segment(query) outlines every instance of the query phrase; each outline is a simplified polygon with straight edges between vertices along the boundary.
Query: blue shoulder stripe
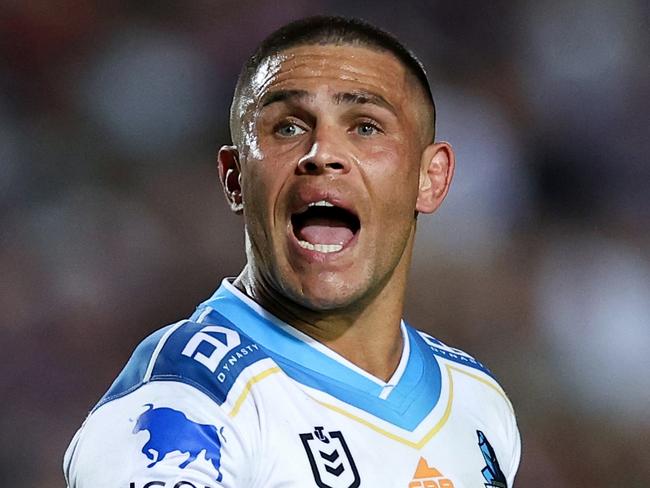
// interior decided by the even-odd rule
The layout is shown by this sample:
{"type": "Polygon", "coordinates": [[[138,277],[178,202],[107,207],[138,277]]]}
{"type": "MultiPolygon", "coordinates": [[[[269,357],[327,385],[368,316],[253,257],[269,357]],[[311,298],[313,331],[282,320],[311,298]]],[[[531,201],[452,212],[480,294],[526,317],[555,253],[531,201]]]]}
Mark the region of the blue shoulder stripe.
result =
{"type": "Polygon", "coordinates": [[[125,366],[108,390],[93,409],[93,411],[110,401],[125,395],[139,387],[143,383],[147,368],[156,347],[166,332],[176,324],[172,324],[156,331],[143,340],[137,347],[125,366]]]}
{"type": "Polygon", "coordinates": [[[210,324],[187,322],[172,333],[165,343],[155,362],[150,381],[163,380],[180,381],[198,388],[220,405],[224,402],[230,390],[243,370],[254,363],[268,356],[260,346],[243,333],[223,316],[215,313],[210,324]]]}
{"type": "Polygon", "coordinates": [[[424,341],[435,355],[456,363],[464,365],[472,368],[481,371],[496,380],[492,372],[482,363],[470,355],[459,349],[448,346],[424,332],[418,331],[424,341]]]}
{"type": "Polygon", "coordinates": [[[211,324],[204,324],[188,321],[181,324],[173,324],[157,331],[144,340],[137,348],[118,377],[93,410],[108,402],[124,396],[150,381],[178,381],[192,386],[202,391],[219,405],[223,403],[239,375],[245,368],[267,356],[259,345],[243,334],[226,319],[215,313],[211,324]],[[153,364],[148,378],[147,371],[153,359],[153,364]]]}

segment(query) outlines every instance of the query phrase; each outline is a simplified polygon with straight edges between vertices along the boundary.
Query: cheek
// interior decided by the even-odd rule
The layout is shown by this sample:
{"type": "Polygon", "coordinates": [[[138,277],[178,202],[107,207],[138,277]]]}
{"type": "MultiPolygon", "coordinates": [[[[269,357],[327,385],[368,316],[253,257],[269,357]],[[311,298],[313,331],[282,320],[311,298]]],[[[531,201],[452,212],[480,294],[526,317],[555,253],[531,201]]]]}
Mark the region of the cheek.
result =
{"type": "Polygon", "coordinates": [[[368,169],[368,179],[373,182],[368,185],[372,188],[373,212],[376,225],[371,226],[371,235],[374,241],[374,251],[370,251],[376,256],[376,263],[381,267],[385,266],[389,268],[395,266],[404,254],[409,237],[412,233],[415,217],[415,207],[417,199],[419,175],[418,166],[413,160],[413,156],[405,152],[384,151],[376,154],[375,164],[368,169]]]}
{"type": "Polygon", "coordinates": [[[254,226],[256,229],[266,221],[266,210],[269,206],[269,196],[270,188],[266,179],[261,173],[259,163],[248,161],[247,164],[249,170],[242,181],[243,186],[242,190],[244,207],[244,214],[246,218],[246,222],[249,227],[254,226]]]}
{"type": "Polygon", "coordinates": [[[415,205],[419,180],[419,162],[417,162],[417,155],[406,146],[398,144],[377,144],[372,146],[366,154],[365,163],[361,163],[366,174],[375,190],[375,197],[394,209],[397,214],[406,207],[410,207],[415,205]]]}
{"type": "Polygon", "coordinates": [[[249,226],[253,225],[257,228],[265,228],[264,234],[269,233],[268,228],[272,226],[275,220],[274,216],[274,212],[276,208],[278,197],[282,188],[284,178],[277,167],[272,166],[263,160],[247,161],[247,172],[243,180],[244,213],[246,217],[246,221],[249,226]]]}

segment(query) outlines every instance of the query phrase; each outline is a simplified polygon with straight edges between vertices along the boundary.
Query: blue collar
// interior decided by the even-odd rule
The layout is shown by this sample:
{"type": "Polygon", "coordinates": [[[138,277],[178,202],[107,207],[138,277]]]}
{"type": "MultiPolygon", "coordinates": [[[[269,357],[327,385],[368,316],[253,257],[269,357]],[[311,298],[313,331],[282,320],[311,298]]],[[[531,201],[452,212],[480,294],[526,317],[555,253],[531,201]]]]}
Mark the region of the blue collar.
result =
{"type": "Polygon", "coordinates": [[[345,402],[412,432],[426,415],[435,407],[440,396],[441,380],[440,368],[430,348],[416,331],[406,324],[402,323],[405,344],[404,355],[395,375],[387,384],[365,372],[325,346],[269,313],[225,280],[214,295],[200,305],[191,317],[192,321],[208,324],[220,324],[225,319],[239,331],[257,343],[281,368],[286,374],[299,383],[327,393],[345,402]]]}

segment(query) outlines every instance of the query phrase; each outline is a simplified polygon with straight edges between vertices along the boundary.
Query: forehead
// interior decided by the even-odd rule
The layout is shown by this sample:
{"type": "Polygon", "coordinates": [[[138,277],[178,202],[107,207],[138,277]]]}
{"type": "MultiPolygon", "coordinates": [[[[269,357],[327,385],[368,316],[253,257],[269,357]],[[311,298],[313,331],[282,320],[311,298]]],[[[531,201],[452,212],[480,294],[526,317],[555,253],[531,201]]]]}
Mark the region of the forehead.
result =
{"type": "Polygon", "coordinates": [[[260,65],[251,80],[251,94],[257,101],[269,91],[285,89],[302,89],[310,91],[316,91],[323,88],[340,89],[361,89],[383,96],[396,105],[403,103],[412,92],[414,84],[409,82],[409,73],[403,65],[392,53],[374,50],[366,47],[345,45],[309,45],[293,47],[265,59],[260,65]]]}

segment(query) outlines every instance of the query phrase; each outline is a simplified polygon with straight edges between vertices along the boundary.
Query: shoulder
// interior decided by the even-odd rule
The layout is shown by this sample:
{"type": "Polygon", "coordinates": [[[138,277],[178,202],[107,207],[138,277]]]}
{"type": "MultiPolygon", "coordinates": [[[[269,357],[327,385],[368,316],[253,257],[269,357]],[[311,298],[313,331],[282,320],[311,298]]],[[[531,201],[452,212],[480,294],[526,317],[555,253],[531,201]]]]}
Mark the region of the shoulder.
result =
{"type": "Polygon", "coordinates": [[[260,361],[269,358],[264,350],[225,318],[219,316],[209,324],[188,320],[184,320],[156,331],[140,343],[122,371],[94,409],[128,394],[148,383],[165,381],[184,383],[198,389],[219,405],[223,404],[234,385],[248,368],[260,361]]]}
{"type": "Polygon", "coordinates": [[[478,423],[478,428],[491,435],[500,458],[504,460],[504,467],[509,475],[507,486],[511,486],[519,463],[521,448],[521,443],[514,410],[509,398],[491,371],[480,361],[465,351],[447,345],[426,333],[413,330],[422,342],[441,366],[441,370],[446,371],[446,382],[450,397],[453,396],[454,412],[464,418],[470,418],[472,423],[478,423]]]}
{"type": "Polygon", "coordinates": [[[443,377],[449,391],[453,393],[454,404],[457,409],[473,417],[491,419],[498,424],[507,425],[515,422],[514,409],[506,393],[491,371],[479,360],[462,350],[447,345],[424,332],[416,331],[417,335],[422,339],[421,347],[425,347],[430,351],[432,359],[438,363],[443,377]]]}
{"type": "Polygon", "coordinates": [[[64,459],[64,472],[69,488],[107,488],[117,486],[146,486],[154,480],[162,486],[169,481],[185,481],[190,486],[232,486],[235,481],[251,485],[253,472],[245,469],[255,451],[259,450],[256,431],[241,424],[235,424],[227,413],[199,390],[181,382],[158,381],[148,383],[126,395],[101,405],[86,420],[69,446],[64,459]]]}
{"type": "Polygon", "coordinates": [[[419,338],[433,354],[435,356],[442,359],[456,367],[462,368],[468,371],[475,371],[491,378],[496,381],[493,374],[486,365],[468,353],[460,349],[448,345],[426,333],[416,329],[412,329],[417,338],[419,338]]]}
{"type": "Polygon", "coordinates": [[[68,449],[64,462],[66,477],[71,488],[126,486],[130,483],[140,486],[151,480],[184,480],[198,486],[216,486],[231,486],[231,482],[251,486],[256,471],[245,468],[254,452],[259,452],[260,433],[256,427],[255,408],[242,409],[236,420],[233,415],[234,407],[240,408],[238,399],[245,396],[248,379],[273,362],[258,345],[226,320],[218,320],[208,324],[187,320],[157,330],[139,344],[123,370],[86,420],[68,449]],[[114,470],[115,465],[121,466],[119,473],[114,470]]]}

